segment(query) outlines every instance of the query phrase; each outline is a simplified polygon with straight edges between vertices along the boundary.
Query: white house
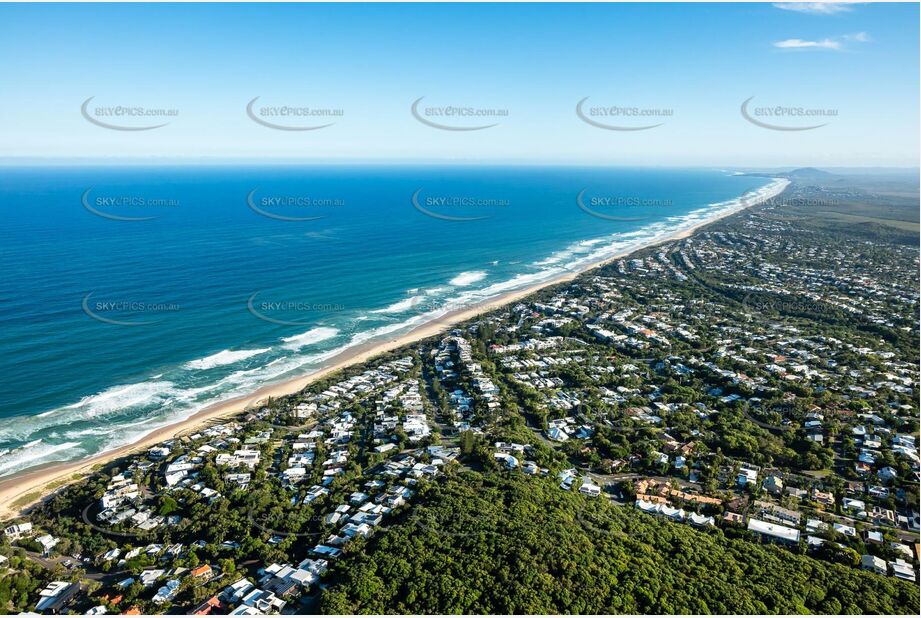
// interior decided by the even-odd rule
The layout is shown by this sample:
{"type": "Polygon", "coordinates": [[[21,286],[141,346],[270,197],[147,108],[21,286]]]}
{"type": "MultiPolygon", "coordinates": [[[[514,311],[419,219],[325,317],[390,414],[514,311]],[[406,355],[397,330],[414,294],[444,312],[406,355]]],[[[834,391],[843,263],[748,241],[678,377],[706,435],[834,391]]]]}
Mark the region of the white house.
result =
{"type": "Polygon", "coordinates": [[[36,538],[35,540],[42,546],[43,552],[46,556],[59,542],[59,540],[51,535],[44,535],[36,538]]]}
{"type": "Polygon", "coordinates": [[[750,518],[748,524],[748,530],[759,533],[762,537],[781,542],[794,544],[799,542],[800,536],[799,530],[778,524],[775,524],[752,518],[750,518]]]}
{"type": "Polygon", "coordinates": [[[887,564],[885,560],[868,554],[866,554],[861,557],[861,569],[872,571],[882,575],[887,575],[887,564]]]}
{"type": "Polygon", "coordinates": [[[33,527],[31,522],[26,522],[24,523],[11,525],[4,529],[5,536],[11,540],[16,540],[30,533],[33,527]]]}

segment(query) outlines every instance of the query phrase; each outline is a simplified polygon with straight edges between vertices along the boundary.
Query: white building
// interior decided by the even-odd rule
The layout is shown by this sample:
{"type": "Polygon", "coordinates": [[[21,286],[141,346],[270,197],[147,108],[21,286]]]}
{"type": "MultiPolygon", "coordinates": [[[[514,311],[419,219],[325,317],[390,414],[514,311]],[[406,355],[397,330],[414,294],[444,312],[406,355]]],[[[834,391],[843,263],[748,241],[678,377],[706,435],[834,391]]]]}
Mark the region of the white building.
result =
{"type": "Polygon", "coordinates": [[[793,528],[756,519],[750,518],[748,522],[748,530],[756,532],[771,540],[794,544],[799,542],[800,538],[800,531],[793,528]]]}

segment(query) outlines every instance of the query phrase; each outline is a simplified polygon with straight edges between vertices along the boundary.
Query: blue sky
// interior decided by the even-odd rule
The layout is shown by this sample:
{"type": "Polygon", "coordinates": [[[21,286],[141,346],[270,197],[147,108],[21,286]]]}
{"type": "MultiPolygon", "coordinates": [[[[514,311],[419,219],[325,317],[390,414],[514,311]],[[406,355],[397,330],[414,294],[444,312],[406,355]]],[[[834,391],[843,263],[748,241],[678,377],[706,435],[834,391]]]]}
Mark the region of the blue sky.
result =
{"type": "MultiPolygon", "coordinates": [[[[742,2],[738,4],[508,4],[426,5],[266,4],[0,5],[0,124],[0,158],[285,158],[315,161],[492,161],[615,165],[822,166],[917,166],[919,153],[919,8],[917,4],[861,4],[835,7],[742,2]],[[246,103],[259,95],[259,104],[342,110],[332,127],[313,131],[279,131],[254,123],[245,112],[246,103]],[[80,105],[91,96],[94,106],[138,106],[179,110],[165,127],[147,131],[116,131],[98,127],[81,116],[80,105]],[[475,131],[443,131],[418,122],[409,111],[414,100],[425,96],[422,108],[452,106],[508,110],[495,127],[475,131]],[[613,132],[592,126],[575,115],[576,103],[588,96],[587,106],[672,110],[655,129],[613,132]],[[750,108],[779,106],[836,111],[821,129],[779,132],[757,126],[741,116],[740,105],[751,96],[750,108]]],[[[762,118],[775,125],[792,127],[816,124],[813,118],[762,118]]],[[[652,122],[618,115],[616,126],[646,126],[652,122]]],[[[450,122],[467,127],[469,118],[450,122]]]]}

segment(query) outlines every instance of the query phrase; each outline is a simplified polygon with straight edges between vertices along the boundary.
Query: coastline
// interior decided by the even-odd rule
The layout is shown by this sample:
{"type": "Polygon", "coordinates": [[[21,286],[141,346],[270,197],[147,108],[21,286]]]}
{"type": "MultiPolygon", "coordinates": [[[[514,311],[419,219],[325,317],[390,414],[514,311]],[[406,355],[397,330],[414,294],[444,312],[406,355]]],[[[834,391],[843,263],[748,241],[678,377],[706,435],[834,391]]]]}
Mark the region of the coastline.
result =
{"type": "MultiPolygon", "coordinates": [[[[15,518],[66,485],[79,479],[96,468],[169,439],[190,433],[211,422],[237,415],[249,408],[257,406],[270,397],[279,397],[296,393],[313,383],[344,368],[366,361],[376,356],[440,333],[455,325],[485,313],[516,302],[545,288],[572,280],[582,274],[628,256],[640,250],[688,237],[701,228],[780,195],[790,184],[790,180],[774,178],[774,187],[750,200],[739,198],[736,206],[720,210],[703,219],[579,268],[547,279],[447,313],[393,338],[367,342],[343,351],[330,359],[330,365],[312,373],[262,387],[247,395],[209,406],[183,420],[154,430],[130,444],[80,460],[47,464],[22,473],[0,479],[0,522],[15,518]]],[[[761,189],[771,188],[770,184],[761,189]]]]}

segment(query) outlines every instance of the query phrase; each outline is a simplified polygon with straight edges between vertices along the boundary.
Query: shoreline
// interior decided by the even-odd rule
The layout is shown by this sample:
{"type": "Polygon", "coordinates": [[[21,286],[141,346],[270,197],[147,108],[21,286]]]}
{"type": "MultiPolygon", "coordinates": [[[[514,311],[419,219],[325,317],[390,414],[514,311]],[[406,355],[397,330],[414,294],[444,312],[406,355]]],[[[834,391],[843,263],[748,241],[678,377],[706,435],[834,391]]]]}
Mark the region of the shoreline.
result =
{"type": "Polygon", "coordinates": [[[326,376],[353,365],[365,362],[379,355],[443,332],[451,327],[485,313],[516,302],[545,288],[572,280],[582,274],[633,254],[638,251],[676,240],[687,238],[702,228],[780,195],[791,184],[788,179],[773,178],[776,187],[750,200],[739,198],[737,206],[722,210],[702,220],[585,265],[578,269],[554,276],[540,282],[453,310],[393,338],[366,342],[341,352],[330,359],[330,365],[311,373],[261,387],[249,394],[211,405],[182,420],[153,430],[132,443],[76,461],[51,463],[0,479],[0,522],[17,517],[58,490],[92,472],[95,468],[167,440],[191,433],[211,422],[236,416],[270,398],[294,394],[326,376]]]}

